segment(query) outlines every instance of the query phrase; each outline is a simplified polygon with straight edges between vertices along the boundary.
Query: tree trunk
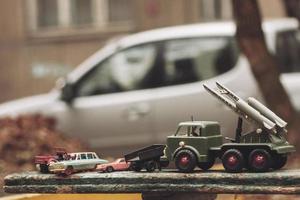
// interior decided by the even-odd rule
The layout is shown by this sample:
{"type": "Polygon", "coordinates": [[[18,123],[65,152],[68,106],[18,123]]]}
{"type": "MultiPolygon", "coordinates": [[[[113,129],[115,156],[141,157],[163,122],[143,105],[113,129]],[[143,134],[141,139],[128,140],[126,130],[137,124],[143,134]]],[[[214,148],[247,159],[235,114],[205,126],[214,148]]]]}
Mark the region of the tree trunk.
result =
{"type": "Polygon", "coordinates": [[[300,23],[300,0],[282,0],[285,7],[286,12],[287,16],[292,17],[293,17],[297,18],[300,23]]]}
{"type": "Polygon", "coordinates": [[[257,2],[256,0],[232,0],[233,12],[237,26],[236,36],[240,49],[247,58],[251,66],[251,69],[257,81],[259,87],[267,104],[270,108],[272,110],[289,123],[289,136],[295,145],[297,140],[300,141],[300,137],[297,137],[300,131],[297,114],[292,105],[286,92],[279,79],[279,67],[272,55],[269,52],[267,48],[263,32],[261,26],[261,17],[257,2]]]}

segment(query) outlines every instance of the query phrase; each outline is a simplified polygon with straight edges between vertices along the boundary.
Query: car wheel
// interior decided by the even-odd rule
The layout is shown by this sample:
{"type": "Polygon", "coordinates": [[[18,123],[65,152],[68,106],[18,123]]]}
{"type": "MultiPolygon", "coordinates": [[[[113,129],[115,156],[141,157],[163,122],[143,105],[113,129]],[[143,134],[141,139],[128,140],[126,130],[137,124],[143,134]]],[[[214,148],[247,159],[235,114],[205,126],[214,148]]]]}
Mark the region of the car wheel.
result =
{"type": "Polygon", "coordinates": [[[137,164],[132,163],[129,168],[129,169],[134,171],[139,172],[142,170],[142,167],[137,164]]]}
{"type": "Polygon", "coordinates": [[[250,169],[255,172],[263,172],[268,171],[271,166],[272,161],[270,154],[266,150],[262,149],[257,149],[255,150],[254,150],[250,153],[248,161],[250,169]]]}
{"type": "Polygon", "coordinates": [[[184,173],[192,172],[196,166],[197,160],[197,159],[194,153],[191,151],[187,149],[183,149],[185,150],[181,150],[176,154],[175,159],[175,164],[177,169],[181,172],[186,172],[184,173]]]}
{"type": "Polygon", "coordinates": [[[152,161],[149,161],[145,163],[145,167],[148,172],[151,172],[155,171],[156,167],[156,162],[152,161]]]}
{"type": "Polygon", "coordinates": [[[207,170],[211,168],[214,164],[215,163],[215,159],[213,158],[210,159],[206,162],[202,162],[198,163],[198,167],[202,169],[203,170],[207,170]]]}
{"type": "Polygon", "coordinates": [[[281,169],[287,162],[287,155],[284,155],[276,154],[273,159],[273,164],[272,168],[275,170],[281,169]]]}
{"type": "Polygon", "coordinates": [[[110,172],[109,173],[114,171],[114,168],[112,166],[108,166],[106,169],[106,172],[110,172]]]}
{"type": "Polygon", "coordinates": [[[221,159],[223,164],[223,166],[227,172],[232,172],[234,173],[241,172],[244,166],[244,158],[242,154],[239,150],[233,149],[228,149],[223,155],[221,159]]]}
{"type": "Polygon", "coordinates": [[[47,164],[40,164],[40,172],[43,173],[48,173],[49,171],[49,169],[47,164]]]}
{"type": "Polygon", "coordinates": [[[72,166],[69,166],[65,169],[64,174],[68,176],[71,175],[74,171],[72,166]]]}

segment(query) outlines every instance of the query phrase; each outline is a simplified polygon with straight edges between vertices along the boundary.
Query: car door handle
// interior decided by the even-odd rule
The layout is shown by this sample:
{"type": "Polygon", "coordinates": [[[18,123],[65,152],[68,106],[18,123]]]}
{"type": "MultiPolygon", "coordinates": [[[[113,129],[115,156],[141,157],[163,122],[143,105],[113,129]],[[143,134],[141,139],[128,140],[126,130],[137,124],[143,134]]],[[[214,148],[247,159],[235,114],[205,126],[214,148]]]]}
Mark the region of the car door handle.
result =
{"type": "Polygon", "coordinates": [[[150,108],[149,104],[145,103],[139,103],[135,105],[133,105],[128,107],[126,111],[126,117],[128,120],[129,121],[135,121],[139,119],[144,117],[149,114],[150,110],[150,108]]]}

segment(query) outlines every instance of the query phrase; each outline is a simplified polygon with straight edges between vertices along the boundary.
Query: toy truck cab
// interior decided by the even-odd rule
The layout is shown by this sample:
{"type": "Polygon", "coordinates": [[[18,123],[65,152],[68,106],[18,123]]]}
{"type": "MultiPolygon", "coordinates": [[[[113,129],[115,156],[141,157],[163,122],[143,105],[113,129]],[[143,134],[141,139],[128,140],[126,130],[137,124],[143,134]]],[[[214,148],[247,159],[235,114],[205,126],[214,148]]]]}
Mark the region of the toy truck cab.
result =
{"type": "Polygon", "coordinates": [[[190,172],[198,165],[201,169],[206,170],[213,166],[215,159],[215,155],[210,155],[211,153],[210,149],[214,147],[218,147],[222,145],[222,136],[220,132],[220,126],[218,122],[206,121],[192,121],[188,122],[183,122],[178,125],[178,128],[175,134],[167,137],[167,146],[165,150],[165,154],[169,161],[175,161],[175,164],[178,169],[183,172],[190,172]]]}

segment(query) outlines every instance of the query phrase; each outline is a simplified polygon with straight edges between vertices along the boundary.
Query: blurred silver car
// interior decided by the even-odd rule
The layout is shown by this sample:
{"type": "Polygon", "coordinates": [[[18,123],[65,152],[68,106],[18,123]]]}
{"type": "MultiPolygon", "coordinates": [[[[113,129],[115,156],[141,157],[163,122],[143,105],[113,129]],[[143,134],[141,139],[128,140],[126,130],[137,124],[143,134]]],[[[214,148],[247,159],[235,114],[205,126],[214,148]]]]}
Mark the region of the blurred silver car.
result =
{"type": "MultiPolygon", "coordinates": [[[[107,45],[81,64],[78,68],[67,76],[64,81],[59,81],[61,86],[46,94],[26,98],[5,103],[0,106],[0,116],[15,115],[26,113],[39,113],[57,118],[59,129],[68,134],[79,137],[85,140],[93,147],[107,148],[148,144],[165,142],[166,136],[174,133],[178,122],[188,120],[192,117],[196,120],[212,120],[221,122],[223,135],[233,136],[237,117],[220,103],[216,101],[203,89],[202,84],[218,81],[230,88],[241,97],[253,97],[261,99],[261,95],[250,69],[248,61],[239,51],[234,37],[235,31],[235,24],[231,22],[216,22],[163,28],[135,34],[122,38],[107,45]]],[[[292,19],[278,19],[264,22],[263,27],[268,47],[280,64],[281,80],[290,95],[295,106],[300,110],[300,34],[297,21],[292,19]]]]}

